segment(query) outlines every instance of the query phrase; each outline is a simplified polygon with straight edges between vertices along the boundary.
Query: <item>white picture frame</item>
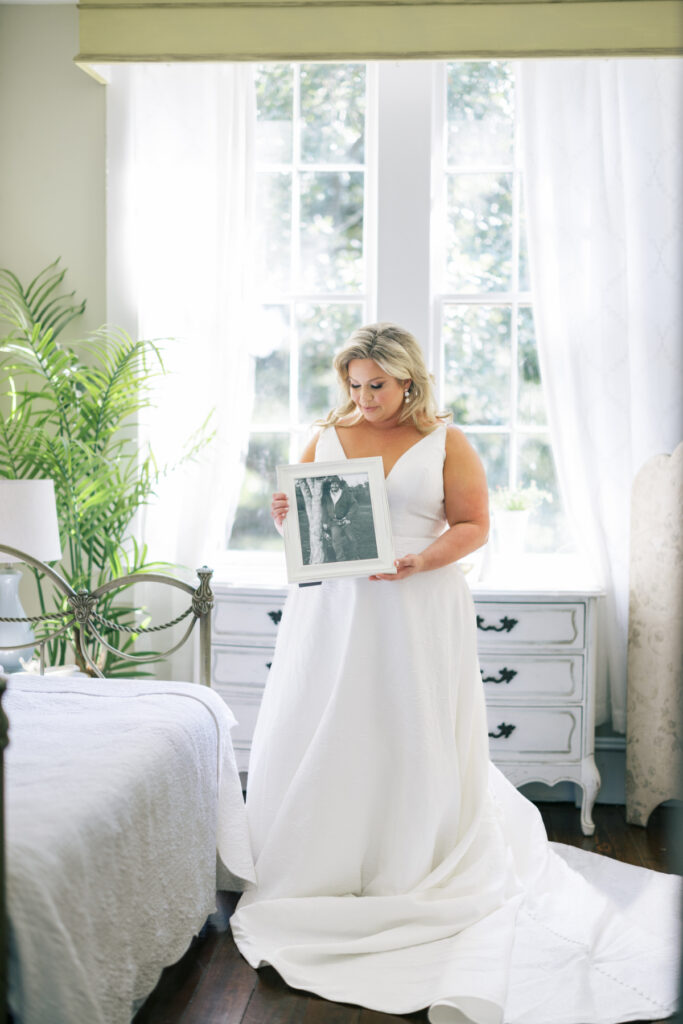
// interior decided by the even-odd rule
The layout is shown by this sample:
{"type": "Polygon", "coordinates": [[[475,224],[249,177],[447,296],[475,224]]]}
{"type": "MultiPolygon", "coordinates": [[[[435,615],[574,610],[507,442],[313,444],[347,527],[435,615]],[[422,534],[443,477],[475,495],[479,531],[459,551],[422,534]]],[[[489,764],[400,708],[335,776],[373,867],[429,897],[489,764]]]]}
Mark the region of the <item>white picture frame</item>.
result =
{"type": "Polygon", "coordinates": [[[288,582],[310,583],[332,578],[372,575],[378,573],[395,573],[393,540],[382,457],[371,457],[277,466],[278,489],[287,495],[290,508],[283,525],[288,582]]]}

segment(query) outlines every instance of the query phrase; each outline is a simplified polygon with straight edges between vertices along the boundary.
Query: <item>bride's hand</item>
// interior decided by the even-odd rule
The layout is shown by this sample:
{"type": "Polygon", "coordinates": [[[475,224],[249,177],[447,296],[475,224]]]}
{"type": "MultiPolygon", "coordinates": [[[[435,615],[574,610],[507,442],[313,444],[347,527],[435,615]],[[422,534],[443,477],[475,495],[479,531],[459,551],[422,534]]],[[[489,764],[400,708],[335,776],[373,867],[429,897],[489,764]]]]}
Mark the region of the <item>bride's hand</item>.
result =
{"type": "Polygon", "coordinates": [[[286,494],[282,492],[277,492],[272,494],[271,509],[271,515],[277,527],[281,526],[289,510],[288,500],[286,494]]]}
{"type": "Polygon", "coordinates": [[[422,554],[409,554],[395,560],[394,564],[398,571],[394,574],[376,574],[368,578],[371,580],[378,580],[397,581],[423,571],[423,566],[424,560],[422,554]]]}

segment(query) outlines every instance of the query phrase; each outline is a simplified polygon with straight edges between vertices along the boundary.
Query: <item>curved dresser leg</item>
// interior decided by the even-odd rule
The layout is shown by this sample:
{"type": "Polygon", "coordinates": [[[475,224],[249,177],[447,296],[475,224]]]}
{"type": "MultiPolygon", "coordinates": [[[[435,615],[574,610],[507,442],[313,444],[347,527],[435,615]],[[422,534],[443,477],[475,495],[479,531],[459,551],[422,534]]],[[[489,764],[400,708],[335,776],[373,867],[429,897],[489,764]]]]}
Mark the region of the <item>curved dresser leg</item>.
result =
{"type": "Polygon", "coordinates": [[[593,809],[601,783],[600,775],[593,756],[584,759],[582,763],[581,786],[583,793],[581,809],[581,827],[585,836],[592,836],[596,830],[592,815],[593,809]]]}

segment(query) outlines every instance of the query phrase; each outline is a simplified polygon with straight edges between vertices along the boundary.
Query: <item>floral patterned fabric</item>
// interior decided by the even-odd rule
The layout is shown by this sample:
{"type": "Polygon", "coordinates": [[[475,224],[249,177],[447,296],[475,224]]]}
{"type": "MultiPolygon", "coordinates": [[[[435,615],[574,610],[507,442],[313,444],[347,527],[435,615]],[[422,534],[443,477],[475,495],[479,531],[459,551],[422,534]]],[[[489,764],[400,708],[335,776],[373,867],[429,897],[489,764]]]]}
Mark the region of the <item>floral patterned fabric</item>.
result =
{"type": "Polygon", "coordinates": [[[683,797],[680,724],[683,720],[683,555],[683,446],[681,442],[672,456],[660,455],[648,460],[636,476],[632,491],[628,668],[626,786],[627,818],[629,822],[645,826],[653,809],[667,799],[683,797]]]}

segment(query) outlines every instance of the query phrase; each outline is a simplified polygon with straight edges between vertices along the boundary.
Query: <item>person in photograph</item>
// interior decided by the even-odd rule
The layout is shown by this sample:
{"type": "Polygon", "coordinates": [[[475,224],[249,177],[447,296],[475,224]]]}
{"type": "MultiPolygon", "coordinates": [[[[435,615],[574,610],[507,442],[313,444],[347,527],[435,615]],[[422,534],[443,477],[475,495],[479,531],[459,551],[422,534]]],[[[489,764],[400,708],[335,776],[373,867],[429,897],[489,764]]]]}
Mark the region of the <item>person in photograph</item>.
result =
{"type": "Polygon", "coordinates": [[[330,551],[330,561],[339,561],[356,560],[360,557],[354,521],[359,510],[358,504],[346,481],[342,477],[332,476],[325,481],[322,492],[322,522],[323,534],[328,543],[330,551]]]}
{"type": "MultiPolygon", "coordinates": [[[[383,462],[396,556],[396,573],[327,580],[315,587],[290,587],[253,739],[247,789],[247,813],[258,882],[242,895],[230,921],[236,945],[254,969],[269,963],[290,986],[339,1002],[395,1015],[427,1012],[432,1024],[610,1024],[667,1017],[675,1007],[678,975],[679,880],[581,850],[549,844],[539,811],[490,763],[486,704],[477,653],[477,625],[473,598],[458,562],[486,542],[489,526],[487,481],[482,463],[465,434],[440,413],[418,341],[396,324],[378,323],[359,328],[333,360],[342,395],[302,454],[302,462],[336,462],[378,456],[383,462]]],[[[286,495],[278,491],[270,503],[274,523],[279,529],[289,512],[286,495]]],[[[522,703],[512,742],[524,756],[523,725],[535,711],[522,703]]]]}

